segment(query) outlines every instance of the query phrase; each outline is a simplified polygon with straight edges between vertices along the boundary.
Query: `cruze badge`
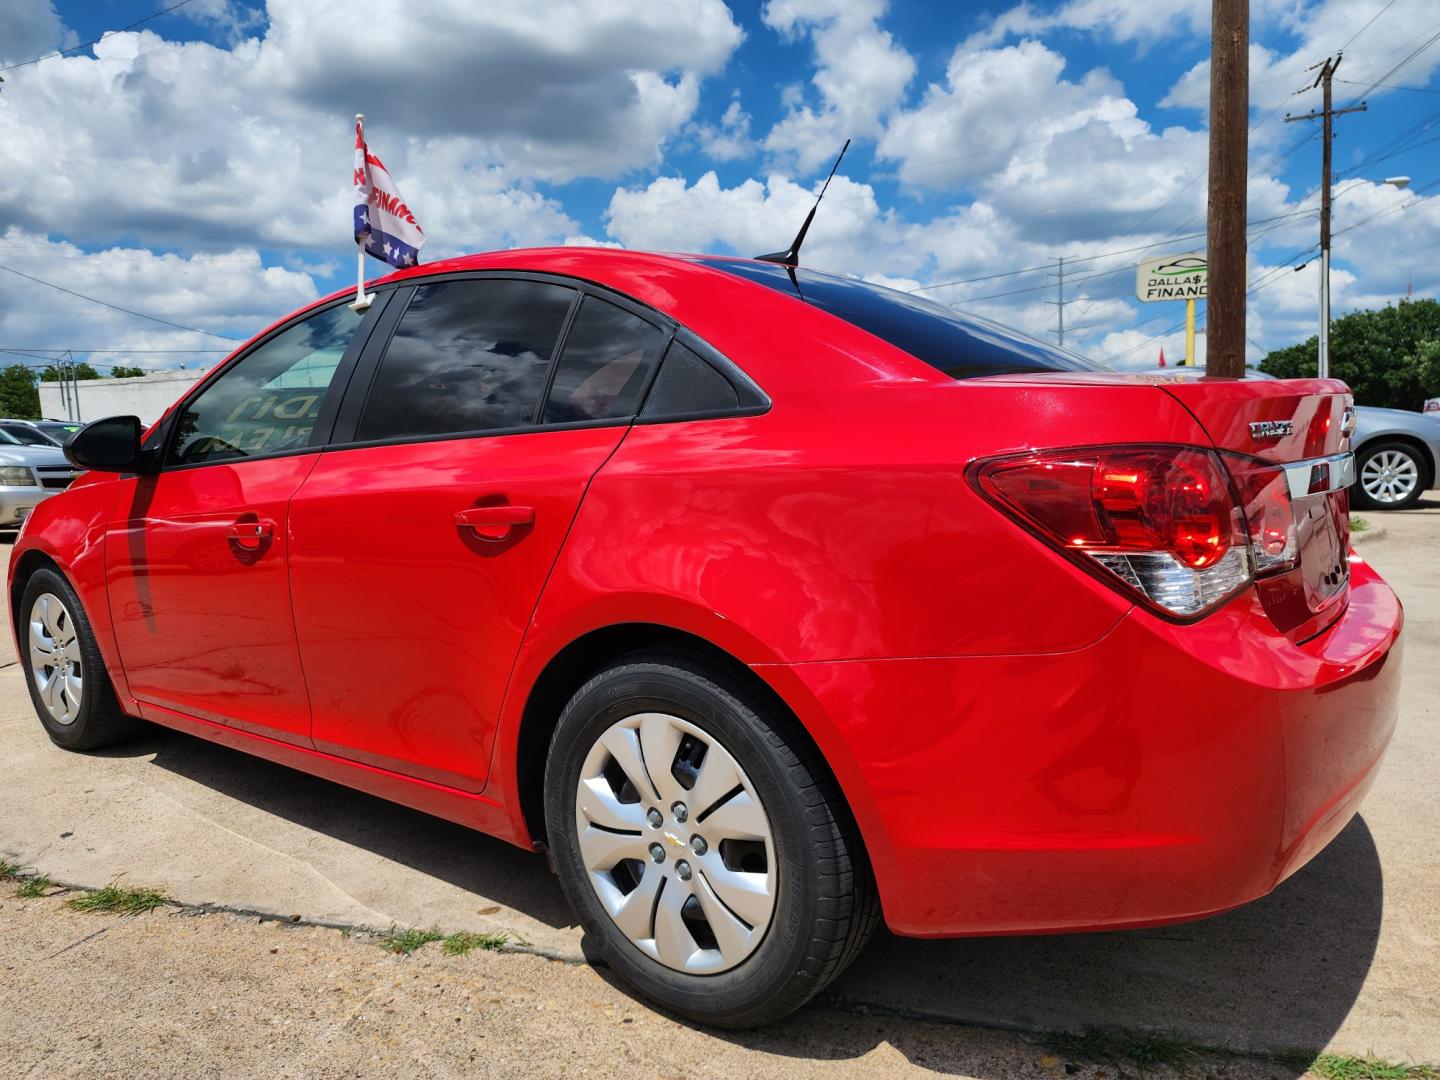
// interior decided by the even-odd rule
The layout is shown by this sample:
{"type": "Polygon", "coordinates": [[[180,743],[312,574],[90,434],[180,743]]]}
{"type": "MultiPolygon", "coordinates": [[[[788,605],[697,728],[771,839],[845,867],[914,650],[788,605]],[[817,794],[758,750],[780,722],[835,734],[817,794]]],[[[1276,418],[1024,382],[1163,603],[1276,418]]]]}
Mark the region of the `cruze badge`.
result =
{"type": "Polygon", "coordinates": [[[1294,423],[1289,420],[1269,420],[1252,422],[1248,425],[1252,439],[1262,439],[1277,438],[1292,435],[1294,431],[1294,423]]]}

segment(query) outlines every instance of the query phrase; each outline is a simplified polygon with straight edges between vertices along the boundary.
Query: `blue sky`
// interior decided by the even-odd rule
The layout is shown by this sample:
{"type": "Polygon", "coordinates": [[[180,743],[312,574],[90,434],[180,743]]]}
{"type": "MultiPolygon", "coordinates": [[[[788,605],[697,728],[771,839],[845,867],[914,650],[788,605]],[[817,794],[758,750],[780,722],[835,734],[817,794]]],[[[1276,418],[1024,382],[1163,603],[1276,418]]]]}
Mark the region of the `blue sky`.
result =
{"type": "MultiPolygon", "coordinates": [[[[752,254],[786,245],[843,140],[855,140],[806,244],[809,266],[868,277],[1053,338],[1055,257],[1070,263],[1067,344],[1121,366],[1152,366],[1161,347],[1173,361],[1181,350],[1183,306],[1134,302],[1132,268],[1137,257],[1203,249],[1208,0],[1056,0],[1052,2],[933,4],[877,0],[679,0],[661,7],[597,0],[478,4],[455,0],[353,2],[342,21],[323,0],[194,0],[90,47],[73,48],[163,9],[166,0],[24,0],[0,14],[0,69],[65,47],[66,55],[7,70],[0,98],[0,266],[164,321],[119,312],[10,273],[0,273],[0,350],[31,364],[59,349],[93,350],[92,361],[159,368],[212,363],[228,345],[353,275],[348,186],[351,114],[365,111],[369,135],[431,239],[424,258],[494,247],[573,242],[752,254]]],[[[1319,104],[1303,69],[1345,46],[1336,99],[1367,98],[1369,111],[1336,121],[1336,313],[1438,292],[1440,277],[1430,257],[1440,233],[1440,90],[1440,14],[1429,0],[1253,0],[1250,354],[1303,339],[1314,331],[1319,146],[1314,125],[1282,122],[1319,104]],[[1406,192],[1380,182],[1396,174],[1413,178],[1406,192]]]]}

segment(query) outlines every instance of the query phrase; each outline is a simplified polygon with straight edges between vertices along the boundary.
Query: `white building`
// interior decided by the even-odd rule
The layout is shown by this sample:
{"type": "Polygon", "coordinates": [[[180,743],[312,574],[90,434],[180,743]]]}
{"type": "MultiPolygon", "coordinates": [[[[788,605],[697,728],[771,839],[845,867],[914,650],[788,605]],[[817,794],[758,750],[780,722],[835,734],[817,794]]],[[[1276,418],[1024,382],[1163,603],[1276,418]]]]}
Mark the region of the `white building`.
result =
{"type": "Polygon", "coordinates": [[[48,418],[88,421],[116,415],[136,415],[146,425],[153,422],[207,372],[198,369],[160,372],[136,378],[107,378],[78,381],[78,396],[75,383],[69,384],[66,394],[62,394],[62,384],[55,382],[39,383],[41,416],[48,418]],[[78,411],[74,401],[67,403],[66,396],[78,397],[78,411]]]}

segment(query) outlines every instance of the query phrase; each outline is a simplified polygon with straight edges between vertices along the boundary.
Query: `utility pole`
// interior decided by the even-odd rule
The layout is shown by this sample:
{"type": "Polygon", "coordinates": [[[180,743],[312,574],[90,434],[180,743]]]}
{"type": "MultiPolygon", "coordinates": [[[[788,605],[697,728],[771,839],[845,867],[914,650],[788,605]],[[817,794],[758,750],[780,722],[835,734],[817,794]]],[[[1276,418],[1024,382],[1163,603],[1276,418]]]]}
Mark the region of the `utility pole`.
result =
{"type": "Polygon", "coordinates": [[[1332,108],[1332,78],[1343,57],[1338,53],[1319,64],[1320,72],[1310,89],[1323,86],[1323,109],[1298,116],[1285,116],[1285,122],[1316,119],[1322,119],[1322,169],[1320,223],[1320,286],[1318,348],[1318,376],[1327,379],[1330,373],[1330,267],[1333,117],[1347,113],[1365,111],[1367,107],[1366,103],[1338,110],[1332,108]]]}
{"type": "Polygon", "coordinates": [[[73,352],[67,352],[70,364],[70,370],[72,378],[72,396],[75,412],[74,420],[78,422],[83,418],[80,407],[79,388],[78,369],[74,361],[73,352]]]}
{"type": "Polygon", "coordinates": [[[1243,378],[1246,340],[1246,231],[1247,225],[1249,0],[1212,0],[1212,50],[1210,80],[1210,121],[1208,219],[1207,377],[1243,378]]]}
{"type": "MultiPolygon", "coordinates": [[[[1066,299],[1064,285],[1066,273],[1064,257],[1057,257],[1057,270],[1049,275],[1057,278],[1057,300],[1045,302],[1057,306],[1057,327],[1054,331],[1057,335],[1057,344],[1063,348],[1065,342],[1066,327],[1065,318],[1065,306],[1082,300],[1084,296],[1076,296],[1066,299]]],[[[1071,325],[1071,331],[1087,329],[1096,324],[1071,325]]],[[[1082,309],[1082,317],[1089,304],[1086,309],[1082,309]]]]}
{"type": "Polygon", "coordinates": [[[1064,347],[1064,308],[1065,304],[1064,291],[1064,262],[1063,257],[1057,257],[1057,307],[1058,329],[1058,345],[1064,347]]]}

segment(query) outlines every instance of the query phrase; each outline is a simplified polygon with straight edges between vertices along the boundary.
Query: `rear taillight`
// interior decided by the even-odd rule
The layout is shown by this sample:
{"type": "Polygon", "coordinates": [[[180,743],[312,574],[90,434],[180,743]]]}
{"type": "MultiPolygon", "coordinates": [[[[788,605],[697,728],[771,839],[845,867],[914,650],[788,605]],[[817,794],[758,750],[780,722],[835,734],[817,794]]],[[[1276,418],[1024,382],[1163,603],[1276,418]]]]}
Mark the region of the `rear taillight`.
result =
{"type": "Polygon", "coordinates": [[[1241,499],[1249,537],[1254,573],[1257,578],[1291,569],[1299,562],[1298,535],[1287,474],[1284,469],[1253,458],[1227,453],[1222,455],[1226,466],[1234,480],[1241,499]]]}
{"type": "Polygon", "coordinates": [[[1252,579],[1252,565],[1269,570],[1294,557],[1294,532],[1283,470],[1238,457],[1232,467],[1246,466],[1239,486],[1245,506],[1238,506],[1230,475],[1215,451],[1190,447],[1152,446],[1038,452],[980,462],[971,475],[985,497],[1088,568],[1162,612],[1187,618],[1201,615],[1232,597],[1252,579]]]}

